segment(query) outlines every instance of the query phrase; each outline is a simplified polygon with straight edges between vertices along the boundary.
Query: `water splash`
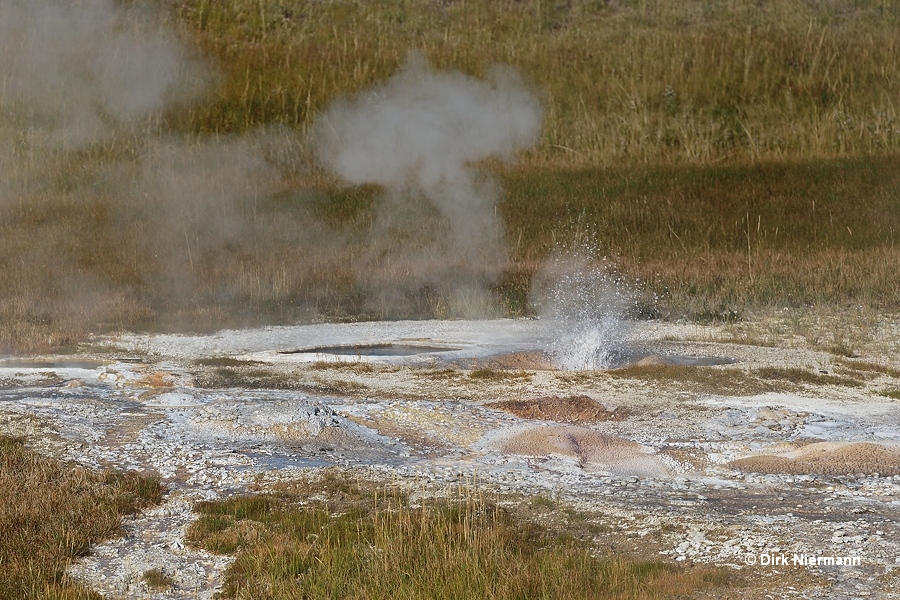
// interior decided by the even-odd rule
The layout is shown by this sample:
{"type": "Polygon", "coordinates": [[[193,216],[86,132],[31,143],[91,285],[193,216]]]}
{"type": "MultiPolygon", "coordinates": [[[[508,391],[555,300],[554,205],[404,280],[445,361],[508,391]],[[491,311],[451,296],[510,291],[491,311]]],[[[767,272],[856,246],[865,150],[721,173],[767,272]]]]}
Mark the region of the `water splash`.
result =
{"type": "Polygon", "coordinates": [[[631,289],[621,278],[611,273],[604,261],[596,261],[588,250],[560,252],[547,261],[535,280],[533,292],[540,315],[546,326],[545,349],[556,366],[565,370],[596,370],[615,366],[623,355],[629,332],[628,322],[623,318],[627,308],[632,301],[631,289]]]}

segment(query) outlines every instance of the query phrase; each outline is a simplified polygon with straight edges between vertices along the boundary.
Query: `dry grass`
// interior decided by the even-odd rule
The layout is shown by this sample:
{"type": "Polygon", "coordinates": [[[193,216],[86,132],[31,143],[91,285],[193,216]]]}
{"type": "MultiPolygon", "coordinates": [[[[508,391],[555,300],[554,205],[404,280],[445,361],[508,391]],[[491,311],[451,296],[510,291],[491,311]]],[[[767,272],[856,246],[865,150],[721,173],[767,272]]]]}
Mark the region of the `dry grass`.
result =
{"type": "Polygon", "coordinates": [[[170,589],[175,585],[175,581],[170,575],[160,568],[153,568],[144,572],[141,579],[146,583],[149,588],[154,591],[162,591],[170,589]]]}
{"type": "MultiPolygon", "coordinates": [[[[492,314],[528,315],[531,279],[551,249],[576,242],[591,246],[640,291],[634,316],[734,320],[767,308],[862,307],[876,311],[900,309],[898,204],[900,132],[893,99],[900,96],[900,9],[879,0],[765,3],[750,0],[544,3],[500,2],[301,2],[297,0],[182,0],[166,3],[166,21],[219,72],[218,84],[205,101],[175,108],[77,152],[16,145],[4,166],[10,176],[0,207],[0,350],[16,352],[72,351],[91,333],[124,330],[205,330],[326,318],[330,320],[452,317],[452,299],[426,285],[388,301],[370,291],[400,289],[412,268],[494,281],[492,314]],[[479,75],[498,60],[518,67],[542,97],[546,116],[541,143],[516,166],[482,165],[499,175],[505,190],[498,205],[511,257],[492,264],[447,265],[439,252],[415,259],[374,259],[369,229],[379,209],[379,190],[372,186],[343,187],[319,169],[302,139],[321,110],[336,97],[382,81],[402,63],[410,49],[420,49],[437,66],[479,75]],[[269,125],[285,125],[278,133],[231,138],[269,125]]],[[[838,355],[853,355],[853,340],[835,335],[829,346],[838,355]]],[[[415,223],[413,229],[428,231],[431,223],[415,223]]]]}
{"type": "Polygon", "coordinates": [[[541,93],[546,114],[543,139],[532,161],[559,165],[667,162],[709,163],[732,159],[819,158],[898,150],[900,131],[894,99],[900,97],[899,8],[879,0],[814,3],[795,1],[762,4],[751,0],[691,1],[524,3],[511,1],[432,2],[348,1],[312,3],[295,0],[230,0],[216,4],[202,0],[182,0],[175,3],[172,20],[205,54],[216,58],[224,76],[210,102],[169,116],[176,126],[199,132],[232,132],[275,123],[307,130],[321,109],[336,96],[354,92],[388,77],[414,48],[420,50],[437,66],[481,75],[494,62],[516,65],[541,93]]]}
{"type": "Polygon", "coordinates": [[[2,437],[0,441],[0,597],[38,599],[96,599],[98,595],[68,579],[64,571],[70,561],[86,553],[91,543],[119,534],[123,515],[132,513],[161,499],[162,491],[158,478],[130,474],[99,473],[67,465],[40,456],[28,450],[20,440],[2,437]]]}
{"type": "Polygon", "coordinates": [[[525,597],[608,598],[654,598],[709,589],[720,589],[729,583],[725,570],[700,567],[688,569],[661,562],[595,557],[585,545],[549,532],[535,524],[517,520],[507,511],[483,499],[473,489],[450,501],[432,500],[414,509],[397,489],[367,485],[365,491],[348,484],[328,493],[328,485],[314,488],[320,500],[312,503],[306,496],[283,492],[277,496],[256,496],[198,504],[199,519],[190,527],[189,536],[193,543],[218,552],[236,553],[236,560],[227,572],[224,593],[227,598],[360,598],[383,597],[426,598],[517,598],[525,597]]]}
{"type": "Polygon", "coordinates": [[[653,382],[665,386],[676,386],[680,390],[689,390],[701,393],[711,393],[727,395],[753,395],[772,390],[772,386],[735,368],[709,367],[701,367],[661,364],[635,364],[605,372],[607,376],[653,382]]]}

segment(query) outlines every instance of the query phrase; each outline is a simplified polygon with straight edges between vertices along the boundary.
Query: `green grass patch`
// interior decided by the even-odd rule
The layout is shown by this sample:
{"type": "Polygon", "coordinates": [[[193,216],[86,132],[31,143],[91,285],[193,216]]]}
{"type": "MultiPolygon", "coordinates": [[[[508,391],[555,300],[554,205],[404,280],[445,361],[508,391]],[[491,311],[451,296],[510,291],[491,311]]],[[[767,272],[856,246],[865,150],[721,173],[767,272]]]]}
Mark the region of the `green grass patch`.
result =
{"type": "Polygon", "coordinates": [[[858,380],[854,378],[813,372],[802,368],[763,367],[755,370],[755,373],[761,378],[765,380],[774,380],[785,381],[796,384],[827,385],[832,385],[850,387],[861,387],[862,383],[858,380]]]}
{"type": "Polygon", "coordinates": [[[473,379],[486,380],[493,380],[497,381],[515,379],[531,379],[531,374],[525,371],[511,371],[489,367],[480,367],[470,370],[469,377],[473,379]]]}
{"type": "Polygon", "coordinates": [[[838,363],[849,372],[854,372],[860,374],[869,374],[875,376],[883,375],[895,378],[900,378],[900,369],[887,365],[864,361],[843,360],[838,363]]]}
{"type": "Polygon", "coordinates": [[[886,390],[880,393],[879,395],[893,399],[900,400],[900,389],[892,389],[890,390],[886,390]]]}
{"type": "Polygon", "coordinates": [[[228,368],[255,366],[261,365],[265,363],[257,361],[238,359],[230,357],[211,357],[207,358],[203,358],[192,361],[194,365],[201,366],[228,368]]]}
{"type": "Polygon", "coordinates": [[[677,385],[679,388],[704,393],[739,395],[751,395],[772,390],[770,386],[756,378],[751,377],[740,370],[731,368],[703,367],[662,364],[636,364],[606,371],[608,376],[654,382],[663,385],[677,385]]]}
{"type": "Polygon", "coordinates": [[[378,597],[429,598],[646,598],[718,588],[730,584],[726,570],[706,567],[682,568],[666,562],[596,557],[587,546],[528,522],[518,521],[508,512],[470,492],[454,500],[433,500],[413,508],[396,489],[375,487],[374,493],[343,495],[337,511],[324,501],[309,503],[309,499],[283,492],[275,496],[241,498],[197,505],[198,519],[187,532],[192,543],[211,550],[236,553],[235,561],[226,573],[223,593],[226,598],[353,598],[378,597]]]}
{"type": "Polygon", "coordinates": [[[372,364],[361,361],[333,360],[319,360],[308,365],[311,370],[320,370],[324,371],[335,370],[341,370],[350,371],[358,373],[373,373],[376,369],[372,364]]]}
{"type": "Polygon", "coordinates": [[[39,455],[26,448],[22,440],[0,436],[0,564],[0,597],[30,599],[100,599],[98,595],[68,578],[65,570],[70,561],[87,553],[91,544],[119,534],[123,516],[161,501],[163,491],[158,478],[133,474],[103,473],[65,464],[39,455]]]}

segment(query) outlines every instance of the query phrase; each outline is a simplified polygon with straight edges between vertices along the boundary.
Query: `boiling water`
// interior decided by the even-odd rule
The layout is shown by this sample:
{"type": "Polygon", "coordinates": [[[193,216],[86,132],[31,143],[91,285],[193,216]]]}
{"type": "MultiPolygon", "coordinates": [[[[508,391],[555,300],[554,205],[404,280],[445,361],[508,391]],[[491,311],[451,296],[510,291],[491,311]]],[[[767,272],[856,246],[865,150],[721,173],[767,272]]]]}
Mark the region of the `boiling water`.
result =
{"type": "Polygon", "coordinates": [[[555,366],[565,370],[594,370],[618,366],[625,350],[629,331],[628,325],[623,316],[631,298],[630,288],[621,279],[609,274],[604,266],[596,264],[588,255],[570,252],[551,259],[538,277],[535,290],[541,315],[546,327],[545,347],[555,366]]]}

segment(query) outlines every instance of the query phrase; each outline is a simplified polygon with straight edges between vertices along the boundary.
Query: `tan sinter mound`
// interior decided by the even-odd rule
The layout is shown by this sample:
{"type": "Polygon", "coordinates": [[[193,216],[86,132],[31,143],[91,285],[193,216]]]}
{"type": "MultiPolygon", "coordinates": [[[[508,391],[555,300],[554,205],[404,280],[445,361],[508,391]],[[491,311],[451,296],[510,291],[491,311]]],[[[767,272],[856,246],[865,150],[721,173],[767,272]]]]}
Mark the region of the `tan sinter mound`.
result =
{"type": "Polygon", "coordinates": [[[589,397],[584,395],[566,397],[550,396],[527,400],[511,400],[492,403],[487,406],[509,412],[523,418],[544,420],[578,424],[606,421],[623,421],[627,416],[627,411],[619,408],[610,411],[601,404],[589,397]]]}
{"type": "Polygon", "coordinates": [[[873,443],[816,442],[799,447],[795,445],[768,450],[769,452],[739,459],[728,463],[731,467],[750,472],[768,473],[842,475],[859,473],[868,474],[876,473],[887,476],[900,474],[900,446],[889,446],[873,443]]]}
{"type": "Polygon", "coordinates": [[[511,435],[499,441],[499,449],[505,453],[539,457],[562,456],[576,459],[581,467],[587,470],[601,470],[623,475],[634,475],[646,477],[664,476],[669,474],[667,469],[658,458],[647,453],[641,445],[630,440],[580,427],[548,426],[538,426],[511,435]]]}

